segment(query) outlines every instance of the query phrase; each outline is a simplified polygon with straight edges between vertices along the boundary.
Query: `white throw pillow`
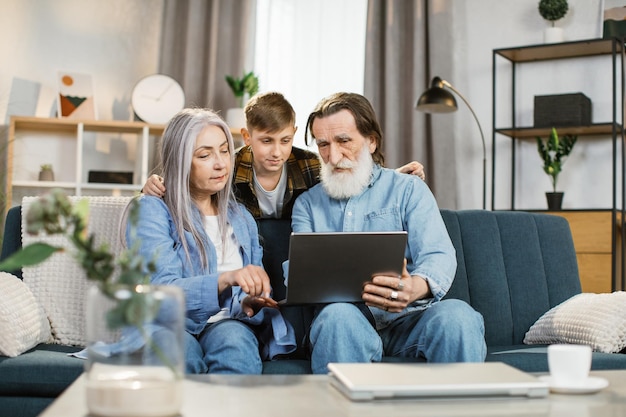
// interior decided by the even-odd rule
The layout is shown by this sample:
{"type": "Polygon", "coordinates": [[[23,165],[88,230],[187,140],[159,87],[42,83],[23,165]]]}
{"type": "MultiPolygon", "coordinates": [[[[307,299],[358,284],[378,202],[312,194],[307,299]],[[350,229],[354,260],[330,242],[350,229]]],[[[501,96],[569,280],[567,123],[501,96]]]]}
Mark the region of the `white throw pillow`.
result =
{"type": "Polygon", "coordinates": [[[0,354],[11,357],[15,357],[39,344],[51,341],[51,332],[49,323],[43,308],[36,300],[29,288],[24,284],[22,280],[11,274],[0,271],[0,354]]]}
{"type": "Polygon", "coordinates": [[[621,352],[626,346],[626,292],[620,291],[618,292],[597,294],[593,293],[582,293],[572,297],[553,308],[540,317],[525,335],[524,344],[543,344],[562,343],[583,344],[591,346],[594,351],[609,353],[621,352]]]}

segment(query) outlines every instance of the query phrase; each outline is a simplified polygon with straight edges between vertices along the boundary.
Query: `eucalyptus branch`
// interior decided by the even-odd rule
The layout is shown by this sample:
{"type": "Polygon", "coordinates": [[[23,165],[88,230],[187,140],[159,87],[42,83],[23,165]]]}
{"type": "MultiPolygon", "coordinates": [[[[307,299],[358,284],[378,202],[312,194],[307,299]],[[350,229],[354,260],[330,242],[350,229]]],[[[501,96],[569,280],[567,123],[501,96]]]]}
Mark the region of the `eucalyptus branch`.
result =
{"type": "MultiPolygon", "coordinates": [[[[150,274],[155,271],[154,261],[145,262],[139,254],[137,245],[121,253],[117,260],[106,244],[97,245],[93,234],[87,235],[87,220],[89,213],[88,200],[80,200],[74,206],[61,190],[55,189],[33,202],[26,216],[26,232],[32,235],[46,234],[51,235],[59,234],[64,235],[75,248],[75,257],[89,280],[94,281],[108,298],[115,299],[114,294],[119,285],[144,285],[150,283],[150,274]],[[113,275],[118,267],[120,272],[117,278],[113,275]]],[[[65,251],[63,247],[54,246],[44,242],[37,242],[26,246],[8,258],[0,264],[0,270],[9,271],[28,266],[33,266],[43,262],[55,253],[65,251]]],[[[117,305],[121,313],[108,322],[109,327],[113,329],[128,325],[136,326],[151,319],[156,315],[154,308],[142,308],[140,295],[127,306],[117,305]],[[128,314],[127,308],[132,308],[134,314],[128,314]]],[[[131,233],[133,233],[137,222],[139,206],[133,199],[129,212],[131,233]]]]}
{"type": "MultiPolygon", "coordinates": [[[[93,234],[87,235],[87,221],[89,213],[88,200],[84,199],[73,205],[61,190],[55,189],[32,203],[26,217],[26,230],[30,235],[53,234],[64,235],[74,247],[76,260],[84,271],[88,280],[94,281],[105,296],[114,302],[114,306],[106,313],[106,321],[109,329],[114,330],[129,326],[135,327],[140,333],[151,351],[178,376],[178,371],[162,350],[144,329],[144,324],[153,321],[159,313],[161,302],[150,295],[139,290],[139,286],[150,284],[150,276],[156,269],[154,260],[146,262],[139,253],[139,239],[132,239],[135,243],[132,247],[121,252],[116,258],[106,244],[97,245],[93,234]],[[129,291],[128,297],[123,299],[116,297],[116,293],[124,286],[133,287],[136,291],[129,291]]],[[[51,245],[44,242],[36,242],[26,246],[1,263],[0,270],[9,271],[43,262],[55,253],[64,251],[64,248],[51,245]]],[[[132,200],[129,211],[129,233],[136,238],[136,227],[139,217],[139,206],[136,200],[132,200]]]]}

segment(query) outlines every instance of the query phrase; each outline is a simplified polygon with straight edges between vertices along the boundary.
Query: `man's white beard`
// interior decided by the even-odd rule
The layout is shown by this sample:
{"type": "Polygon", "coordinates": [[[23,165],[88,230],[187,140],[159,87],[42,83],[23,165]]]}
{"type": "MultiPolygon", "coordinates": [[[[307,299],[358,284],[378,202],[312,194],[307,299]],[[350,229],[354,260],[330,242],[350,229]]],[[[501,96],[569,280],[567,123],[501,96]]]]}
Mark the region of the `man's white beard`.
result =
{"type": "Polygon", "coordinates": [[[369,147],[364,145],[357,161],[351,161],[344,157],[336,166],[329,163],[322,162],[320,177],[322,185],[329,196],[335,199],[347,199],[361,193],[368,185],[373,171],[374,163],[373,159],[369,151],[369,147]],[[337,172],[333,168],[338,168],[351,169],[351,171],[337,172]]]}

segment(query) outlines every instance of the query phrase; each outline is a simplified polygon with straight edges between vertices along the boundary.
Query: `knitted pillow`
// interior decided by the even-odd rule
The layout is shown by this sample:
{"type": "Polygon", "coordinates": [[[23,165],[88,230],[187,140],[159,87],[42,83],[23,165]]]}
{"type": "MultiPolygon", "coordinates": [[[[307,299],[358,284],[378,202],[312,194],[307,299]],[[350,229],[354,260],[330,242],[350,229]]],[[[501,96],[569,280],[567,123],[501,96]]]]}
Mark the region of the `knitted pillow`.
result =
{"type": "MultiPolygon", "coordinates": [[[[26,218],[30,205],[37,199],[34,197],[24,197],[22,201],[22,241],[24,246],[33,242],[42,241],[52,245],[67,248],[65,252],[57,252],[44,262],[35,266],[23,268],[23,279],[37,300],[43,307],[49,319],[54,343],[58,344],[80,346],[86,346],[85,323],[85,303],[87,291],[92,284],[76,261],[74,247],[63,235],[49,235],[33,236],[25,233],[26,218]]],[[[131,197],[79,197],[71,196],[70,201],[74,204],[84,198],[88,200],[90,209],[87,227],[88,233],[94,234],[97,246],[105,242],[116,254],[121,250],[121,241],[119,236],[120,224],[125,208],[131,197]]]]}
{"type": "Polygon", "coordinates": [[[17,276],[4,272],[0,272],[0,321],[0,354],[11,357],[15,357],[41,343],[48,342],[51,338],[50,326],[43,308],[36,300],[29,288],[17,276]]]}
{"type": "Polygon", "coordinates": [[[591,346],[594,351],[609,353],[621,352],[626,346],[626,292],[621,291],[612,293],[582,293],[572,297],[548,311],[537,320],[525,335],[524,344],[543,344],[562,343],[583,344],[591,346]]]}

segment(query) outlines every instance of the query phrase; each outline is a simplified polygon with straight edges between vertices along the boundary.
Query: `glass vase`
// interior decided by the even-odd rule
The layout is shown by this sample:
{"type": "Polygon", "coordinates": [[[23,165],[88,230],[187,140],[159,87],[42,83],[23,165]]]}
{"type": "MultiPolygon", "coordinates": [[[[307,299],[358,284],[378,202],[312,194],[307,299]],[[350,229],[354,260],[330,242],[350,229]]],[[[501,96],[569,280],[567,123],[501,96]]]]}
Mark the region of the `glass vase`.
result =
{"type": "Polygon", "coordinates": [[[87,360],[85,365],[87,405],[90,415],[135,417],[150,416],[173,416],[179,414],[182,403],[182,383],[184,375],[184,343],[185,309],[183,289],[173,286],[162,286],[140,285],[134,286],[118,285],[104,292],[98,285],[89,289],[86,310],[87,360]]]}

